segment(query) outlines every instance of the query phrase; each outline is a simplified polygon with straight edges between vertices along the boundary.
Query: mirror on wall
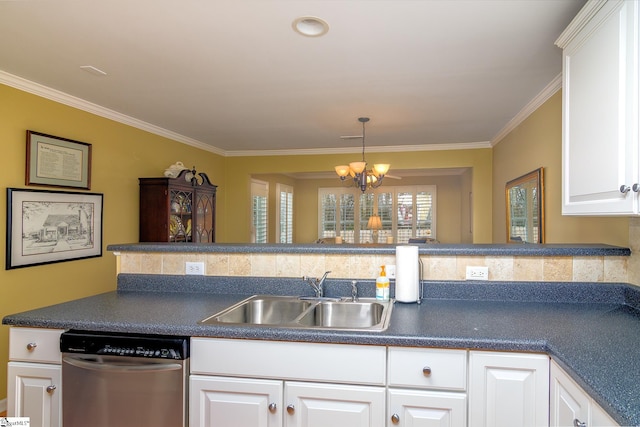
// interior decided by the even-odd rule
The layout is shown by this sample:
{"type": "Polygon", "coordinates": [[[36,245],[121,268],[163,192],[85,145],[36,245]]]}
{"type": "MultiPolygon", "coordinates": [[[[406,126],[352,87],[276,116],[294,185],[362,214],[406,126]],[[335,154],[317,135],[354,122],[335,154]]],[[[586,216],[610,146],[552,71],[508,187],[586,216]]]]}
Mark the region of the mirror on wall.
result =
{"type": "Polygon", "coordinates": [[[507,230],[507,243],[544,243],[544,191],[543,168],[540,168],[533,171],[506,183],[506,208],[507,230]]]}

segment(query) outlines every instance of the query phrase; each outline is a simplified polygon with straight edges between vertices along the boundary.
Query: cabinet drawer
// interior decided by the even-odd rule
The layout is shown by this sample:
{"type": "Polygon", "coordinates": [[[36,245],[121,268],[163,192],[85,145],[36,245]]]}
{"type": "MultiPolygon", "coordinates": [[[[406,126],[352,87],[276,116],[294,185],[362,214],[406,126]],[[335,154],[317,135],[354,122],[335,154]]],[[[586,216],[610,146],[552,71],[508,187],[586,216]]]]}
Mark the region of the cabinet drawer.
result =
{"type": "Polygon", "coordinates": [[[9,335],[9,359],[13,361],[23,361],[32,362],[61,364],[60,341],[60,335],[65,330],[57,329],[11,327],[9,335]]]}
{"type": "Polygon", "coordinates": [[[385,385],[385,367],[386,351],[384,347],[355,345],[315,343],[285,342],[201,338],[191,338],[191,373],[260,378],[288,379],[343,383],[385,385]]]}
{"type": "Polygon", "coordinates": [[[455,390],[462,391],[466,390],[467,366],[467,350],[456,350],[409,348],[390,347],[388,351],[388,365],[389,385],[393,386],[447,390],[455,390]]]}

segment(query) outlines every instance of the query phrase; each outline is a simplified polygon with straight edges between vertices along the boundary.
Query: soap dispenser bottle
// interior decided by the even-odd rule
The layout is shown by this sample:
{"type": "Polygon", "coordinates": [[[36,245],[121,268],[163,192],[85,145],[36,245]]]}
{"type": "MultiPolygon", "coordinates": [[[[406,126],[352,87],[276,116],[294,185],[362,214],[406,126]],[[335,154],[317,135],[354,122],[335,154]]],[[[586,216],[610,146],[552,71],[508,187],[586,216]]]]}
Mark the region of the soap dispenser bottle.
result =
{"type": "Polygon", "coordinates": [[[389,301],[389,284],[390,286],[389,280],[386,276],[385,266],[382,264],[379,277],[376,280],[376,300],[389,301]]]}

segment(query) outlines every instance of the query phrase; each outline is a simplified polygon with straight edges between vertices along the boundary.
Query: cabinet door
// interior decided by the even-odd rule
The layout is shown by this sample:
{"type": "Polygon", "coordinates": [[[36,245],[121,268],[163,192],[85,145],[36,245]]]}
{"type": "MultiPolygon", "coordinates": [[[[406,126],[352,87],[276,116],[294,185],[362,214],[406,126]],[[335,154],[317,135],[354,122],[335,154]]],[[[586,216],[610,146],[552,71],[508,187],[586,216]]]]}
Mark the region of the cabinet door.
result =
{"type": "Polygon", "coordinates": [[[466,393],[442,392],[415,390],[388,389],[389,402],[388,426],[435,427],[467,427],[467,398],[466,393]]]}
{"type": "Polygon", "coordinates": [[[381,387],[357,386],[294,382],[285,382],[285,404],[287,413],[285,415],[285,427],[383,427],[385,423],[385,389],[381,387]]]}
{"type": "MultiPolygon", "coordinates": [[[[638,44],[634,31],[638,26],[634,22],[638,7],[638,1],[609,1],[599,11],[563,46],[559,38],[558,46],[563,47],[563,200],[562,213],[573,215],[615,215],[637,213],[638,195],[632,190],[625,193],[619,190],[622,185],[631,187],[638,182],[638,81],[636,55],[638,44]]],[[[599,7],[600,3],[594,1],[589,7],[599,7]]],[[[574,34],[570,26],[561,38],[567,33],[574,34]]]]}
{"type": "Polygon", "coordinates": [[[61,367],[57,365],[16,362],[8,362],[8,405],[7,416],[12,417],[30,417],[30,427],[61,427],[61,367]]]}
{"type": "Polygon", "coordinates": [[[580,423],[584,423],[590,427],[594,427],[617,426],[618,424],[600,407],[591,399],[583,389],[579,386],[554,362],[552,362],[550,373],[551,380],[550,389],[550,427],[572,427],[580,423]]]}
{"type": "Polygon", "coordinates": [[[282,399],[282,381],[233,378],[215,377],[192,375],[189,379],[189,427],[281,427],[283,411],[281,407],[282,399]]]}
{"type": "Polygon", "coordinates": [[[469,402],[469,427],[503,427],[522,426],[539,427],[548,425],[549,419],[549,358],[545,355],[516,353],[501,353],[473,351],[470,355],[469,402]]]}
{"type": "Polygon", "coordinates": [[[281,406],[283,391],[282,381],[271,380],[245,379],[202,376],[191,375],[190,380],[189,417],[189,427],[224,427],[228,426],[241,427],[282,427],[283,411],[281,406]]]}

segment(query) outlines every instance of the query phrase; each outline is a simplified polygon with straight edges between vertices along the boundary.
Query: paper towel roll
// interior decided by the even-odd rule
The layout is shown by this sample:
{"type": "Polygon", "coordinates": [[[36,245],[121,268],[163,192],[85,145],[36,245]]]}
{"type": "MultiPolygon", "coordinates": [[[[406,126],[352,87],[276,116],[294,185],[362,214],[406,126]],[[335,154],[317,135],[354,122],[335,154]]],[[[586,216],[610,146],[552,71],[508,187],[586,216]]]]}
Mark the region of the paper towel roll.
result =
{"type": "Polygon", "coordinates": [[[396,269],[395,292],[395,297],[396,301],[408,303],[417,302],[420,297],[419,289],[420,283],[420,274],[418,246],[405,245],[407,246],[396,246],[396,269]]]}

